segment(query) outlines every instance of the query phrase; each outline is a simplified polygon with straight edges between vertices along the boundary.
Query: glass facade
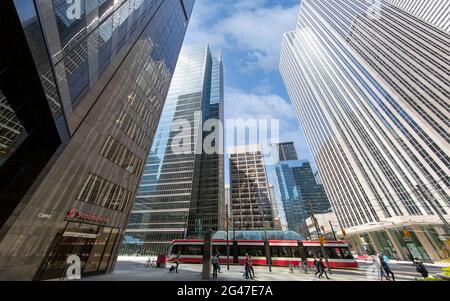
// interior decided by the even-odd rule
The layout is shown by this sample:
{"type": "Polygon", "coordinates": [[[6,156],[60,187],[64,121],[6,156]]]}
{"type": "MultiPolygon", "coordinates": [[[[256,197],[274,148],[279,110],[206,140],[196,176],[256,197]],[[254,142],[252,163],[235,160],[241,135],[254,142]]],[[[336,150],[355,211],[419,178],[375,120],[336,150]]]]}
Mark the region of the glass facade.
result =
{"type": "Polygon", "coordinates": [[[39,280],[64,277],[68,265],[64,260],[70,255],[78,255],[82,261],[82,277],[97,273],[111,272],[115,263],[149,149],[154,138],[194,3],[190,0],[83,0],[79,1],[47,0],[6,0],[0,2],[1,19],[8,23],[7,29],[1,28],[1,38],[8,47],[0,47],[1,153],[0,177],[9,180],[0,182],[1,209],[0,254],[0,280],[39,280]]]}
{"type": "Polygon", "coordinates": [[[293,143],[276,144],[272,145],[272,157],[276,174],[276,187],[282,201],[289,230],[296,231],[308,237],[308,231],[306,225],[306,219],[311,216],[310,204],[315,214],[327,213],[331,211],[331,205],[324,190],[323,185],[317,183],[309,162],[302,160],[298,160],[297,154],[293,143]],[[289,146],[288,151],[285,145],[289,146]]]}
{"type": "Polygon", "coordinates": [[[0,125],[0,168],[2,163],[6,161],[12,151],[26,138],[27,134],[25,129],[21,123],[16,114],[7,101],[2,91],[0,89],[0,114],[1,118],[0,125]]]}
{"type": "Polygon", "coordinates": [[[221,132],[214,142],[216,150],[213,154],[208,154],[203,150],[198,148],[198,139],[204,140],[216,126],[219,131],[221,130],[217,122],[223,120],[223,67],[220,55],[211,53],[208,45],[189,45],[182,48],[153,146],[150,151],[130,218],[121,253],[127,255],[149,255],[166,254],[170,249],[172,240],[185,238],[202,237],[207,230],[212,229],[216,231],[223,227],[224,205],[223,157],[219,151],[223,143],[223,136],[221,132]],[[187,149],[180,153],[175,144],[181,134],[187,149]],[[190,127],[189,131],[183,133],[182,126],[187,122],[190,127]],[[206,129],[206,121],[215,120],[211,128],[206,129]]]}
{"type": "Polygon", "coordinates": [[[381,1],[379,14],[372,15],[372,4],[365,1],[341,0],[306,0],[302,2],[297,30],[285,34],[280,67],[285,83],[319,169],[321,178],[336,214],[343,227],[356,230],[362,225],[375,224],[380,220],[398,218],[412,223],[420,221],[439,222],[436,211],[449,219],[448,208],[450,204],[449,117],[449,61],[445,59],[450,39],[448,33],[385,1],[381,1]],[[427,191],[422,194],[416,193],[417,185],[427,191]]]}

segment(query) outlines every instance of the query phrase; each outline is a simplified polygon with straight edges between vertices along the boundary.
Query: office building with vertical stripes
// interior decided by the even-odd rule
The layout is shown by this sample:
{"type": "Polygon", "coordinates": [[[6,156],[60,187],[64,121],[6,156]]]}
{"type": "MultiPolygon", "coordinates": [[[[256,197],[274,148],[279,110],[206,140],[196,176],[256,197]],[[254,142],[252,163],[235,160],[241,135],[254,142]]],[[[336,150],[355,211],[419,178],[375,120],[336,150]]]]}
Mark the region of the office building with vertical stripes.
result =
{"type": "Polygon", "coordinates": [[[359,251],[382,250],[389,254],[396,252],[406,258],[411,255],[425,259],[441,259],[449,237],[444,221],[450,219],[450,77],[449,50],[450,34],[388,1],[381,1],[377,13],[373,13],[373,2],[360,0],[303,0],[296,30],[285,34],[282,49],[280,70],[319,170],[321,178],[333,208],[345,232],[356,237],[353,244],[359,251]]]}

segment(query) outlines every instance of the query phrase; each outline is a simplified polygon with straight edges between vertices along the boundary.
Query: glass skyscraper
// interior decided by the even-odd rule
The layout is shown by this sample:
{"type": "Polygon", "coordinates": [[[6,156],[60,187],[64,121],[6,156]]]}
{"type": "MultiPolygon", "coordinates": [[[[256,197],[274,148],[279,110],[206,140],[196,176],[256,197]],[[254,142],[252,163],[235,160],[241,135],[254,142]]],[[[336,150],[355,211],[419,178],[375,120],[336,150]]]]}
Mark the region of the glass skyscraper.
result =
{"type": "Polygon", "coordinates": [[[63,279],[69,265],[66,261],[69,254],[80,257],[82,277],[94,274],[111,272],[115,263],[133,201],[163,107],[193,6],[194,0],[85,0],[77,1],[55,0],[2,0],[0,6],[0,156],[0,280],[63,279]]]}
{"type": "Polygon", "coordinates": [[[220,123],[223,119],[223,67],[220,53],[212,54],[208,45],[189,45],[182,48],[179,59],[155,139],[151,149],[130,218],[121,253],[128,255],[136,254],[145,255],[165,254],[169,251],[172,240],[187,238],[203,238],[205,231],[212,229],[213,231],[222,230],[225,222],[225,212],[223,163],[223,135],[220,123]],[[218,134],[210,145],[214,147],[214,154],[206,152],[200,145],[216,129],[218,134]],[[189,147],[183,154],[174,145],[180,134],[189,147]],[[183,132],[181,128],[186,122],[190,127],[189,131],[183,132]]]}
{"type": "MultiPolygon", "coordinates": [[[[450,106],[449,48],[450,35],[445,31],[411,14],[387,1],[380,1],[378,12],[373,13],[373,4],[362,0],[303,0],[296,30],[285,34],[282,49],[281,72],[320,172],[320,176],[338,218],[347,233],[365,236],[365,243],[390,253],[394,250],[406,259],[410,254],[424,259],[441,257],[441,251],[448,237],[439,214],[449,221],[450,189],[450,106]],[[402,236],[395,228],[404,229],[414,234],[402,236]],[[431,225],[433,233],[424,231],[423,224],[431,225]],[[392,229],[385,232],[376,232],[382,229],[392,229]]],[[[356,239],[353,246],[362,246],[361,240],[356,239]]]]}
{"type": "Polygon", "coordinates": [[[310,164],[308,161],[298,159],[296,150],[293,142],[272,144],[272,158],[276,175],[275,186],[282,201],[289,230],[295,231],[305,237],[309,236],[306,225],[306,219],[311,216],[310,204],[314,214],[328,213],[332,209],[323,186],[317,183],[310,164]]]}

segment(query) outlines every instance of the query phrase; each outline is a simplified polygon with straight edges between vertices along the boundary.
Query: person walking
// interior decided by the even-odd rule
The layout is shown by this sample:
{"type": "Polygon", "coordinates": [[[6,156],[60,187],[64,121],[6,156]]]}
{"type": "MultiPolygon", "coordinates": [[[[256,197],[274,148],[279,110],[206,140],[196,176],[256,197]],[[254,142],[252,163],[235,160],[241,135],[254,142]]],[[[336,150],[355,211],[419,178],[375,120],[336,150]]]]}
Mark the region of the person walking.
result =
{"type": "Polygon", "coordinates": [[[400,261],[400,257],[398,253],[395,251],[394,250],[393,255],[396,261],[400,261]]]}
{"type": "Polygon", "coordinates": [[[249,269],[252,277],[252,279],[257,277],[255,277],[255,273],[254,271],[252,259],[250,255],[248,255],[249,269]]]}
{"type": "Polygon", "coordinates": [[[246,258],[244,263],[244,267],[245,269],[243,277],[246,279],[253,279],[251,271],[250,263],[248,254],[246,254],[246,258]]]}
{"type": "Polygon", "coordinates": [[[323,261],[322,257],[321,257],[318,262],[319,270],[320,270],[319,279],[323,276],[324,273],[326,277],[328,279],[330,279],[328,275],[327,274],[325,266],[323,262],[323,261]]]}
{"type": "Polygon", "coordinates": [[[382,267],[385,273],[385,275],[386,279],[390,281],[392,276],[392,280],[395,281],[395,276],[391,269],[389,265],[389,259],[387,255],[385,255],[380,258],[382,267]]]}
{"type": "Polygon", "coordinates": [[[420,259],[416,257],[414,261],[414,266],[416,267],[416,271],[421,274],[422,277],[424,278],[428,278],[429,274],[428,270],[426,268],[421,260],[418,260],[420,259]]]}
{"type": "Polygon", "coordinates": [[[314,275],[314,277],[315,277],[320,274],[320,270],[319,263],[316,256],[314,256],[313,267],[314,267],[316,271],[314,275]]]}
{"type": "Polygon", "coordinates": [[[374,263],[377,276],[377,278],[379,281],[383,281],[384,277],[385,279],[384,271],[382,263],[382,258],[380,253],[377,253],[374,259],[374,263]]]}
{"type": "Polygon", "coordinates": [[[179,261],[180,256],[178,255],[175,260],[175,272],[178,273],[179,261]]]}
{"type": "Polygon", "coordinates": [[[220,255],[218,252],[216,255],[218,259],[218,263],[219,261],[218,266],[218,273],[221,273],[221,268],[220,259],[220,255]]]}
{"type": "Polygon", "coordinates": [[[212,258],[213,272],[213,279],[217,279],[219,267],[219,259],[217,254],[212,258]]]}

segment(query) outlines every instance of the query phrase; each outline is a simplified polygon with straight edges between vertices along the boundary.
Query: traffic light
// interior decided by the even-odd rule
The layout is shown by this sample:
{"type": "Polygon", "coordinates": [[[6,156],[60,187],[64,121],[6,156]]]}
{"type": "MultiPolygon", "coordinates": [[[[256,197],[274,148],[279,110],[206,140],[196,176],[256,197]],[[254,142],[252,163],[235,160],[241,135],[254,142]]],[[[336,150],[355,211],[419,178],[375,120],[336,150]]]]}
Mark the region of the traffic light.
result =
{"type": "Polygon", "coordinates": [[[407,238],[411,238],[411,235],[409,231],[405,230],[403,230],[403,236],[407,238]]]}
{"type": "Polygon", "coordinates": [[[322,235],[318,238],[320,239],[320,244],[323,245],[325,244],[325,239],[322,235]]]}

